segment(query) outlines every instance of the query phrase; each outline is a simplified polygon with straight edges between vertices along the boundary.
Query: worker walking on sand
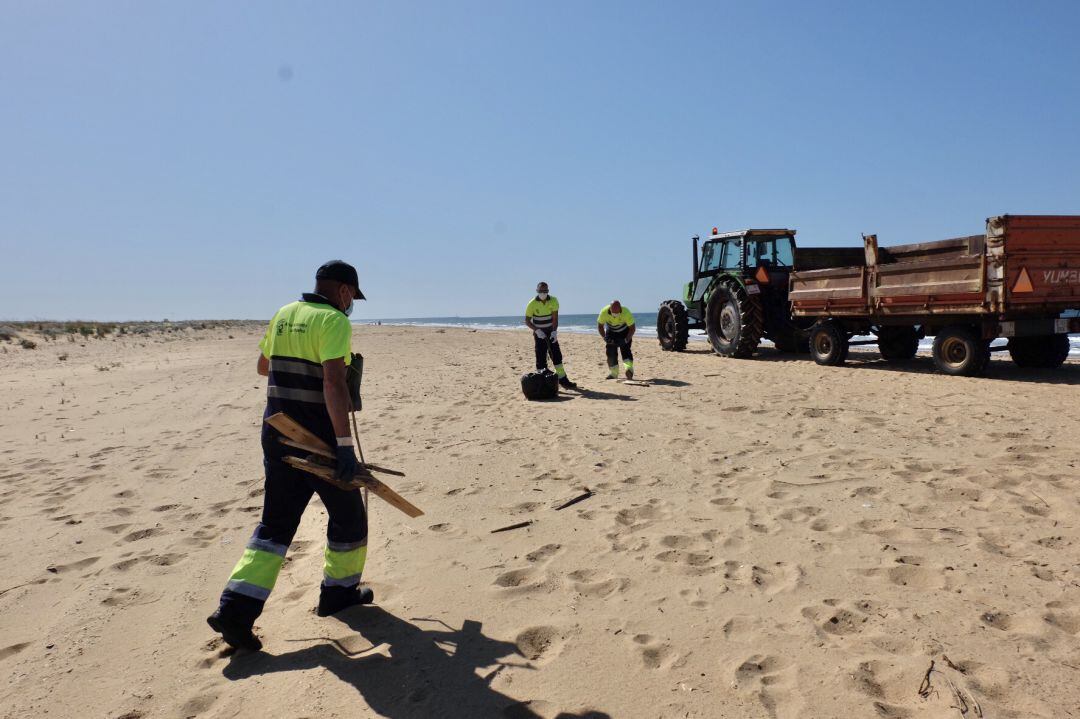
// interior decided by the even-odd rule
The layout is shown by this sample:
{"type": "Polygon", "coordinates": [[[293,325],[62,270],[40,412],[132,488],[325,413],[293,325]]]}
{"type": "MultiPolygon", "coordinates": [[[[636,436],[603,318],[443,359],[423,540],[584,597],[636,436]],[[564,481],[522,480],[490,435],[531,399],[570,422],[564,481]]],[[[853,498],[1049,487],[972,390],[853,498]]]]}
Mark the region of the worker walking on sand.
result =
{"type": "MultiPolygon", "coordinates": [[[[374,601],[372,591],[359,585],[366,559],[367,513],[359,492],[342,489],[286,464],[282,458],[294,452],[279,442],[279,433],[264,422],[262,432],[265,479],[262,518],[230,576],[217,609],[206,621],[234,648],[261,650],[261,642],[253,632],[253,625],[272,590],[306,506],[315,492],[319,495],[329,515],[323,577],[317,614],[325,617],[349,607],[374,601]]],[[[257,372],[268,377],[266,417],[282,411],[336,450],[335,479],[350,481],[359,467],[349,430],[348,415],[352,405],[346,382],[346,369],[352,358],[350,316],[354,299],[365,299],[359,288],[356,270],[344,261],[333,260],[318,268],[314,292],[281,308],[273,318],[260,344],[257,372]]]]}
{"type": "Polygon", "coordinates": [[[563,366],[562,352],[557,339],[557,332],[559,321],[559,304],[557,298],[549,294],[549,288],[547,282],[540,282],[536,288],[536,296],[528,303],[525,313],[525,324],[533,331],[537,372],[547,368],[547,356],[550,354],[560,386],[569,389],[576,389],[576,384],[569,380],[563,366]]]}
{"type": "Polygon", "coordinates": [[[619,374],[618,359],[621,352],[624,365],[626,378],[632,380],[634,375],[634,367],[631,346],[632,338],[636,330],[634,317],[628,308],[622,306],[620,301],[616,299],[602,309],[597,319],[599,335],[605,340],[607,361],[609,372],[607,379],[616,379],[619,374]]]}

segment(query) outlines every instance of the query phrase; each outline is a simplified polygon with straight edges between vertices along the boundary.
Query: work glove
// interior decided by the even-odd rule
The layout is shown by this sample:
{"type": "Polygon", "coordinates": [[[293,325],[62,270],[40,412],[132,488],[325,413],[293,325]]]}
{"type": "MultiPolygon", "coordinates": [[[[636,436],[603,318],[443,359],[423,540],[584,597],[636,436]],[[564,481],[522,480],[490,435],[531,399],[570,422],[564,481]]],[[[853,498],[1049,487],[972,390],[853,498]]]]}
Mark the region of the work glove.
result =
{"type": "Polygon", "coordinates": [[[350,444],[345,446],[337,446],[335,450],[336,460],[336,466],[334,472],[334,479],[343,482],[352,482],[356,473],[359,468],[359,463],[355,454],[354,449],[350,444]]]}
{"type": "Polygon", "coordinates": [[[557,343],[557,331],[552,331],[550,334],[550,341],[553,343],[557,343]]]}
{"type": "Polygon", "coordinates": [[[539,329],[535,329],[534,331],[537,338],[542,339],[546,339],[547,335],[546,334],[543,330],[539,329]]]}

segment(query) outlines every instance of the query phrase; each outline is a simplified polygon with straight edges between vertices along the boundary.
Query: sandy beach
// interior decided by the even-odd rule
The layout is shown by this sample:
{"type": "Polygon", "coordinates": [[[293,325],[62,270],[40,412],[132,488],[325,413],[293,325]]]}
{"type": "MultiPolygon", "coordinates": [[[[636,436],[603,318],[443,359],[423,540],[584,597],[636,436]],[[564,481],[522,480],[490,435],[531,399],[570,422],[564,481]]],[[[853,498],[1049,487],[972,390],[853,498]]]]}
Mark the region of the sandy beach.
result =
{"type": "Polygon", "coordinates": [[[567,370],[589,393],[564,392],[558,401],[531,404],[522,399],[517,378],[531,366],[532,344],[526,333],[357,326],[353,346],[367,357],[360,436],[367,459],[406,472],[388,483],[427,513],[413,520],[373,497],[366,578],[378,602],[330,619],[315,617],[326,519],[318,500],[311,505],[257,630],[266,645],[263,654],[231,654],[204,623],[261,512],[262,473],[259,431],[266,384],[254,373],[260,327],[255,324],[155,333],[0,343],[0,560],[0,714],[7,717],[617,717],[846,718],[850,717],[1080,717],[1080,543],[1076,357],[1058,371],[1019,370],[998,354],[986,378],[943,377],[924,356],[900,369],[867,352],[838,369],[766,350],[755,361],[721,359],[700,342],[681,354],[661,353],[654,339],[635,342],[638,377],[653,380],[648,388],[607,381],[599,337],[564,335],[567,370]],[[594,495],[561,511],[553,508],[587,490],[594,495]],[[490,530],[532,520],[528,527],[492,534],[490,530]]]}

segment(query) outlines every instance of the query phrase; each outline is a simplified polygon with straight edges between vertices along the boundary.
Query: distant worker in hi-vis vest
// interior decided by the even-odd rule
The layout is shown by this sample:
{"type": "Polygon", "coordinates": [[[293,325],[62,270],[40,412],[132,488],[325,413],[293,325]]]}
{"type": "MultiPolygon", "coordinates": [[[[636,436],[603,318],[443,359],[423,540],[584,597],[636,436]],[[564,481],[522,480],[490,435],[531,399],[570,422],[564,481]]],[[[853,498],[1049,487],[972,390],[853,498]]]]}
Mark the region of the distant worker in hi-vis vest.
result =
{"type": "Polygon", "coordinates": [[[607,361],[609,372],[607,379],[615,379],[619,376],[618,358],[621,351],[626,378],[632,380],[634,375],[634,366],[631,346],[632,338],[636,330],[634,317],[628,308],[621,305],[620,301],[616,299],[602,309],[597,319],[599,335],[605,340],[607,361]]]}
{"type": "Polygon", "coordinates": [[[557,333],[559,321],[559,304],[557,298],[549,294],[549,288],[547,282],[540,282],[536,288],[536,296],[528,303],[525,313],[525,324],[533,331],[537,372],[547,368],[547,356],[550,354],[560,386],[569,389],[576,389],[576,384],[569,380],[564,369],[561,349],[558,342],[557,333]]]}
{"type": "MultiPolygon", "coordinates": [[[[311,497],[317,492],[328,514],[327,541],[317,615],[328,616],[346,608],[374,601],[371,590],[359,586],[366,559],[367,541],[367,514],[360,492],[342,489],[293,467],[283,461],[292,451],[279,441],[279,433],[264,422],[261,435],[265,476],[262,517],[228,580],[217,609],[206,621],[232,647],[259,651],[262,644],[253,632],[253,625],[273,589],[287,551],[311,497]]],[[[316,273],[315,291],[281,308],[273,318],[260,344],[257,373],[268,377],[266,417],[282,411],[333,448],[336,455],[335,479],[351,481],[358,468],[347,417],[352,405],[346,380],[347,366],[352,360],[350,315],[354,299],[366,299],[359,289],[356,269],[340,260],[325,263],[316,273]]]]}

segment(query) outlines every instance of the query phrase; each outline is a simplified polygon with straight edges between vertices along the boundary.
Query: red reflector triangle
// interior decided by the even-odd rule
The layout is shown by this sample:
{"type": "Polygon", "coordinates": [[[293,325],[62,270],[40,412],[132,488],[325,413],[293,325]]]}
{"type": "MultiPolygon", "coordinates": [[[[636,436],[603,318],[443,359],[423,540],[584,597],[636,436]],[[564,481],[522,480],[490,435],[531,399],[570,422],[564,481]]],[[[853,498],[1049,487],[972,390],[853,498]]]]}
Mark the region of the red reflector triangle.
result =
{"type": "Polygon", "coordinates": [[[1029,275],[1026,268],[1022,268],[1016,281],[1012,289],[1013,293],[1029,293],[1034,291],[1034,289],[1029,275]]]}
{"type": "Polygon", "coordinates": [[[755,274],[755,279],[760,283],[764,284],[768,284],[770,281],[769,275],[764,266],[760,266],[755,274]]]}

